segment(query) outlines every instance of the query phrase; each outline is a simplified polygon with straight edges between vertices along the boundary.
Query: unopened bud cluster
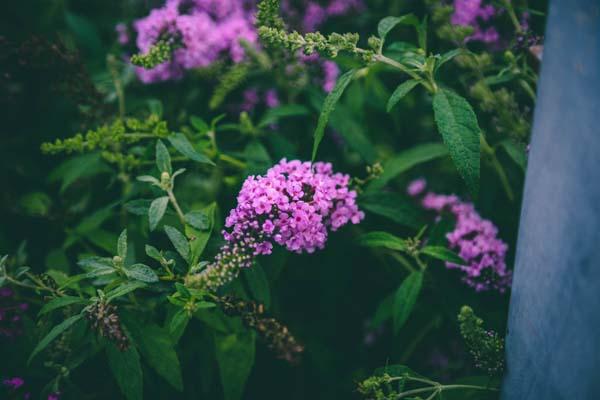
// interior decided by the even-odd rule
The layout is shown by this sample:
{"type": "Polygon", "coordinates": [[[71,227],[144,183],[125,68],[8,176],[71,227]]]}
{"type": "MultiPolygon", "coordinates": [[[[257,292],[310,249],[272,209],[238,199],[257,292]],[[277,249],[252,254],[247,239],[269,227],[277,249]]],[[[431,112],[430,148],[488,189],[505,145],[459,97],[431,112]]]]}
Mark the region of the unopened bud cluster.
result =
{"type": "Polygon", "coordinates": [[[487,330],[483,328],[483,320],[475,315],[472,309],[467,306],[463,306],[458,317],[461,333],[470,352],[474,359],[475,366],[492,376],[500,375],[503,371],[504,367],[504,340],[495,332],[491,330],[487,330]]]}
{"type": "Polygon", "coordinates": [[[98,300],[86,310],[86,318],[90,321],[91,327],[95,330],[102,336],[115,343],[116,346],[122,351],[128,350],[129,342],[128,338],[123,331],[119,316],[118,315],[116,306],[108,304],[102,300],[98,300]]]}
{"type": "Polygon", "coordinates": [[[245,301],[227,296],[220,298],[219,303],[226,315],[233,316],[239,316],[246,326],[256,331],[261,339],[266,343],[267,347],[275,353],[279,359],[282,359],[292,364],[298,363],[304,350],[303,346],[299,344],[289,331],[287,327],[276,320],[276,319],[263,316],[264,310],[264,306],[255,302],[249,301],[245,301]]]}

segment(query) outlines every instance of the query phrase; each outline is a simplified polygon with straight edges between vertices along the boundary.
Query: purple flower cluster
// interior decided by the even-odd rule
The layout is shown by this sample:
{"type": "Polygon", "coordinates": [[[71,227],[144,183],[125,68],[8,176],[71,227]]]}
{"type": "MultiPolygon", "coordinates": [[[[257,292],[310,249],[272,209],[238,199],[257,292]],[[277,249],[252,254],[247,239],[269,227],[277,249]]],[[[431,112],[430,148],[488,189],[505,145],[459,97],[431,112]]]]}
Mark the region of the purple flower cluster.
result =
{"type": "Polygon", "coordinates": [[[467,38],[468,41],[478,41],[490,44],[496,44],[500,41],[500,36],[497,30],[493,27],[484,28],[481,24],[488,21],[497,14],[497,10],[491,5],[482,5],[483,0],[454,0],[454,12],[451,18],[451,23],[455,25],[466,26],[470,26],[474,28],[474,33],[467,38]]]}
{"type": "Polygon", "coordinates": [[[14,292],[9,288],[5,287],[0,289],[0,337],[13,338],[20,335],[22,332],[22,315],[28,308],[28,303],[18,303],[13,300],[14,292]]]}
{"type": "MultiPolygon", "coordinates": [[[[490,221],[482,218],[475,209],[472,203],[464,202],[456,195],[445,195],[427,192],[421,200],[421,205],[426,209],[435,211],[439,214],[449,212],[455,217],[456,223],[453,231],[449,232],[446,236],[450,248],[456,250],[461,258],[466,261],[468,265],[460,265],[446,261],[447,268],[458,269],[466,273],[462,280],[478,292],[483,291],[496,290],[502,293],[511,286],[512,273],[507,267],[505,259],[508,248],[507,244],[497,237],[499,229],[490,221]]],[[[425,181],[420,179],[409,184],[408,192],[411,196],[415,197],[423,193],[426,187],[425,181]]]]}
{"type": "Polygon", "coordinates": [[[271,254],[273,243],[281,245],[291,251],[299,253],[306,252],[310,253],[323,248],[327,239],[328,229],[336,230],[349,222],[357,224],[364,218],[364,213],[359,210],[356,201],[356,192],[349,189],[350,176],[333,172],[331,164],[319,162],[313,164],[296,160],[290,161],[284,159],[268,170],[265,176],[251,176],[246,179],[239,194],[237,207],[231,211],[226,221],[226,228],[231,230],[224,232],[225,239],[233,244],[248,237],[253,237],[254,254],[271,254]]]}
{"type": "Polygon", "coordinates": [[[254,88],[249,88],[251,89],[246,89],[243,93],[243,101],[241,107],[242,111],[250,111],[254,109],[262,100],[266,106],[269,108],[273,108],[279,106],[280,102],[278,94],[276,89],[269,89],[264,92],[261,100],[261,97],[258,89],[254,88]]]}
{"type": "Polygon", "coordinates": [[[319,162],[313,164],[296,160],[290,161],[284,159],[268,170],[265,176],[248,176],[237,198],[237,205],[227,217],[223,234],[228,244],[222,247],[212,263],[208,264],[200,273],[188,276],[185,281],[187,285],[215,290],[236,278],[242,268],[252,267],[255,255],[270,255],[274,244],[278,244],[293,252],[300,253],[306,252],[311,253],[325,246],[329,229],[334,231],[350,222],[357,225],[364,217],[364,213],[358,209],[356,202],[356,192],[349,189],[350,176],[333,172],[331,164],[319,162]]]}
{"type": "Polygon", "coordinates": [[[146,17],[135,21],[134,26],[137,33],[137,46],[140,52],[145,53],[160,40],[171,41],[176,48],[171,60],[148,70],[141,68],[136,69],[139,78],[146,83],[180,78],[184,70],[208,66],[226,54],[236,63],[244,59],[244,50],[239,40],[243,40],[256,45],[258,37],[254,24],[254,11],[247,1],[237,0],[168,0],[163,7],[155,9],[146,17]]]}
{"type": "MultiPolygon", "coordinates": [[[[21,377],[15,376],[15,377],[3,379],[2,384],[8,391],[10,395],[20,397],[10,397],[13,398],[21,398],[25,400],[28,400],[32,398],[31,393],[27,389],[25,384],[25,380],[21,377]]],[[[47,400],[60,400],[60,392],[54,392],[47,395],[47,400]]]]}
{"type": "Polygon", "coordinates": [[[311,32],[320,28],[329,18],[340,16],[363,9],[364,5],[362,0],[337,0],[319,1],[307,0],[301,1],[283,0],[281,4],[282,11],[286,19],[292,21],[302,32],[311,32]]]}

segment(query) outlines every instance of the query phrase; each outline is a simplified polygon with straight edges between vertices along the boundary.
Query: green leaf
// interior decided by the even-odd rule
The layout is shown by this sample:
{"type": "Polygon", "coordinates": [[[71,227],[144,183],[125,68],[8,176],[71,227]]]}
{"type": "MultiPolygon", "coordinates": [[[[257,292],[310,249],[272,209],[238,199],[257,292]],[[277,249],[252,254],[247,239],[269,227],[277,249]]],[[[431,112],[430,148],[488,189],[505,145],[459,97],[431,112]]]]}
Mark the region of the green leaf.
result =
{"type": "Polygon", "coordinates": [[[112,258],[92,256],[81,260],[77,264],[83,269],[89,272],[93,272],[97,273],[96,277],[97,276],[103,275],[111,273],[115,271],[112,258]]]}
{"type": "Polygon", "coordinates": [[[325,132],[325,128],[329,120],[329,116],[334,109],[337,102],[338,102],[344,91],[354,77],[356,70],[352,69],[343,74],[337,81],[333,90],[329,93],[324,102],[314,135],[314,141],[312,155],[312,161],[315,160],[318,148],[323,138],[325,132]]]}
{"type": "Polygon", "coordinates": [[[384,322],[389,319],[392,318],[393,314],[394,296],[394,292],[384,298],[379,304],[375,313],[370,323],[370,328],[374,329],[380,326],[384,322]]]}
{"type": "Polygon", "coordinates": [[[99,59],[103,54],[101,38],[96,24],[91,20],[85,17],[65,11],[65,21],[68,28],[74,35],[79,45],[92,54],[90,58],[99,59]]]}
{"type": "Polygon", "coordinates": [[[169,226],[165,226],[164,229],[167,235],[177,251],[181,255],[183,259],[189,262],[190,252],[190,247],[189,243],[187,239],[180,231],[173,227],[169,226]]]}
{"type": "Polygon", "coordinates": [[[186,326],[189,322],[190,318],[187,311],[184,309],[180,309],[175,313],[174,313],[169,323],[169,333],[174,343],[177,343],[185,331],[186,326]]]}
{"type": "Polygon", "coordinates": [[[393,326],[394,333],[397,334],[408,318],[412,311],[417,298],[421,290],[423,275],[423,271],[414,271],[405,279],[397,290],[394,297],[393,326]]]}
{"type": "Polygon", "coordinates": [[[118,238],[117,251],[118,256],[122,258],[123,260],[126,258],[127,254],[127,231],[128,230],[124,229],[118,238]]]}
{"type": "Polygon", "coordinates": [[[441,88],[433,97],[433,106],[436,123],[446,145],[459,173],[466,183],[473,197],[477,198],[479,189],[480,169],[480,130],[475,113],[465,99],[452,91],[441,88]]]}
{"type": "Polygon", "coordinates": [[[124,207],[128,212],[138,216],[143,216],[148,215],[149,210],[152,200],[144,199],[133,200],[125,203],[124,207]]]}
{"type": "Polygon", "coordinates": [[[393,29],[399,24],[408,25],[419,26],[419,21],[413,14],[409,14],[404,16],[398,17],[389,16],[384,18],[379,22],[378,27],[378,34],[380,38],[384,41],[389,32],[393,29]]]}
{"type": "Polygon", "coordinates": [[[466,52],[464,49],[458,48],[459,49],[454,49],[447,52],[441,55],[436,62],[434,71],[436,71],[443,65],[457,56],[465,53],[466,52]]]}
{"type": "Polygon", "coordinates": [[[417,207],[411,199],[392,193],[368,193],[358,198],[359,206],[371,212],[382,216],[402,225],[417,229],[421,228],[425,223],[424,214],[423,210],[417,207]]]}
{"type": "Polygon", "coordinates": [[[150,245],[145,245],[145,251],[148,256],[159,262],[162,262],[163,258],[163,257],[159,250],[154,247],[150,245]]]}
{"type": "Polygon", "coordinates": [[[390,97],[388,101],[386,109],[387,109],[388,114],[396,104],[407,94],[420,82],[416,80],[407,80],[398,86],[390,97]]]}
{"type": "Polygon", "coordinates": [[[61,164],[51,172],[48,178],[49,182],[62,181],[60,191],[62,193],[75,182],[81,179],[95,176],[102,173],[107,173],[111,172],[111,168],[106,164],[98,153],[92,153],[70,158],[61,164]]]}
{"type": "Polygon", "coordinates": [[[377,160],[377,152],[374,145],[371,142],[361,123],[352,117],[353,114],[350,108],[340,102],[336,105],[336,109],[330,114],[330,121],[331,125],[344,139],[350,148],[358,153],[367,163],[372,164],[377,160]]]}
{"type": "Polygon", "coordinates": [[[210,222],[208,217],[205,212],[201,211],[190,211],[184,215],[185,222],[194,228],[200,230],[207,230],[210,226],[210,222]]]}
{"type": "Polygon", "coordinates": [[[197,151],[189,141],[186,136],[182,133],[175,133],[167,137],[172,146],[182,154],[192,160],[197,162],[211,165],[215,165],[207,156],[197,151]]]}
{"type": "Polygon", "coordinates": [[[150,230],[153,231],[157,226],[160,221],[163,217],[166,211],[169,200],[169,196],[164,196],[153,200],[148,211],[149,221],[150,230]]]}
{"type": "Polygon", "coordinates": [[[380,231],[376,231],[361,235],[357,241],[359,245],[367,247],[382,247],[387,248],[393,250],[405,251],[407,248],[406,241],[393,235],[389,233],[380,231]]]}
{"type": "Polygon", "coordinates": [[[256,261],[251,268],[245,268],[243,271],[243,275],[253,298],[260,303],[261,303],[268,309],[270,305],[271,298],[269,284],[265,273],[262,267],[256,261]]]}
{"type": "Polygon", "coordinates": [[[382,175],[368,186],[368,191],[381,189],[387,183],[402,173],[419,164],[441,157],[448,155],[447,147],[441,143],[424,143],[411,148],[400,153],[387,161],[383,166],[384,171],[382,175]]]}
{"type": "Polygon", "coordinates": [[[154,184],[155,185],[160,185],[160,181],[156,178],[154,176],[146,175],[141,175],[143,176],[139,176],[135,179],[141,182],[154,184]]]}
{"type": "Polygon", "coordinates": [[[237,400],[241,399],[244,392],[245,385],[254,363],[255,353],[255,337],[254,332],[249,332],[234,334],[222,335],[215,332],[216,355],[217,363],[219,368],[223,390],[225,400],[237,400]]]}
{"type": "Polygon", "coordinates": [[[125,272],[128,278],[137,280],[142,282],[151,283],[158,282],[158,277],[151,267],[140,263],[138,263],[125,268],[125,272]]]}
{"type": "Polygon", "coordinates": [[[163,378],[172,386],[179,391],[183,391],[183,384],[180,363],[174,348],[174,344],[170,336],[166,330],[154,324],[137,320],[129,315],[123,320],[145,361],[163,378]]]}
{"type": "Polygon", "coordinates": [[[106,297],[109,302],[117,298],[125,295],[140,288],[147,286],[144,282],[136,281],[134,282],[127,282],[120,285],[106,294],[106,297]]]}
{"type": "Polygon", "coordinates": [[[210,130],[210,128],[206,122],[201,118],[197,116],[191,116],[190,118],[190,122],[193,127],[199,132],[204,134],[205,133],[210,130]]]}
{"type": "Polygon", "coordinates": [[[27,362],[29,364],[36,355],[43,350],[54,340],[62,333],[68,329],[72,326],[77,322],[83,318],[83,314],[77,314],[77,315],[70,317],[54,327],[37,345],[31,354],[27,362]]]}
{"type": "Polygon", "coordinates": [[[518,144],[508,138],[507,140],[503,140],[500,144],[504,149],[510,158],[524,171],[525,171],[527,163],[526,150],[525,146],[518,144]]]}
{"type": "Polygon", "coordinates": [[[79,297],[69,296],[61,296],[63,297],[58,297],[50,301],[44,305],[38,313],[38,317],[42,315],[46,314],[54,310],[62,308],[70,305],[77,304],[83,304],[87,302],[87,300],[79,297]]]}
{"type": "Polygon", "coordinates": [[[309,114],[309,110],[305,106],[297,104],[288,104],[286,105],[282,105],[277,107],[271,108],[266,111],[258,124],[258,128],[263,128],[274,123],[278,122],[280,119],[289,117],[304,116],[309,114]]]}
{"type": "Polygon", "coordinates": [[[427,246],[421,249],[421,253],[437,259],[439,260],[446,261],[460,265],[467,265],[466,261],[462,259],[462,258],[452,251],[442,246],[427,246]]]}
{"type": "Polygon", "coordinates": [[[216,208],[216,203],[213,203],[202,210],[208,217],[209,221],[209,228],[206,230],[198,230],[186,224],[185,228],[185,232],[188,238],[189,237],[194,240],[190,240],[191,256],[190,264],[194,264],[198,261],[204,250],[213,231],[216,208]]]}
{"type": "Polygon", "coordinates": [[[156,163],[157,167],[160,172],[168,172],[170,176],[172,173],[171,159],[168,151],[166,147],[160,139],[156,142],[156,163]]]}
{"type": "Polygon", "coordinates": [[[139,355],[135,347],[131,346],[125,351],[121,351],[112,343],[108,343],[106,347],[106,353],[109,366],[116,381],[122,393],[127,400],[143,400],[143,378],[141,365],[139,355]]]}

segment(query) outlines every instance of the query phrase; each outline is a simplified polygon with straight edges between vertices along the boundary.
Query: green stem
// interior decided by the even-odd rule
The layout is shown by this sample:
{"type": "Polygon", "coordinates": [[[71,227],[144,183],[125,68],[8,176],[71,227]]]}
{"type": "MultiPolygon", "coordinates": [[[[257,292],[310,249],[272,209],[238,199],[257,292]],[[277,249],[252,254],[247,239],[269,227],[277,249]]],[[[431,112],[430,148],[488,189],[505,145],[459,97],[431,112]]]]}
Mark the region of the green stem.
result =
{"type": "Polygon", "coordinates": [[[389,65],[398,69],[404,72],[409,75],[414,79],[419,80],[420,82],[421,78],[418,74],[414,72],[404,65],[396,61],[381,54],[374,55],[374,59],[379,62],[389,65]]]}
{"type": "Polygon", "coordinates": [[[117,66],[117,61],[114,55],[109,55],[107,58],[109,68],[115,88],[115,91],[118,98],[119,111],[119,115],[120,119],[124,118],[126,112],[125,107],[125,97],[122,83],[118,73],[117,66]]]}
{"type": "Polygon", "coordinates": [[[480,386],[470,385],[437,385],[426,388],[423,388],[410,390],[399,394],[396,398],[399,399],[408,397],[417,394],[425,393],[433,391],[455,390],[462,389],[482,390],[497,391],[497,389],[480,386]]]}
{"type": "Polygon", "coordinates": [[[168,189],[170,190],[167,190],[167,194],[171,203],[177,214],[183,226],[184,224],[185,226],[185,218],[183,213],[177,201],[172,189],[168,189]]]}
{"type": "Polygon", "coordinates": [[[499,178],[509,200],[513,202],[515,197],[514,193],[510,185],[508,178],[504,169],[498,160],[494,152],[494,154],[491,159],[492,166],[493,166],[499,178]]]}
{"type": "Polygon", "coordinates": [[[501,2],[506,9],[511,20],[514,26],[517,33],[522,33],[522,28],[520,23],[514,10],[511,0],[501,0],[501,2]]]}
{"type": "Polygon", "coordinates": [[[227,163],[236,167],[240,169],[246,169],[246,163],[243,162],[235,158],[225,154],[220,153],[218,157],[219,157],[219,160],[227,163]]]}
{"type": "Polygon", "coordinates": [[[405,257],[400,254],[396,252],[390,252],[390,255],[397,261],[407,270],[409,274],[416,271],[415,270],[415,269],[405,257]]]}

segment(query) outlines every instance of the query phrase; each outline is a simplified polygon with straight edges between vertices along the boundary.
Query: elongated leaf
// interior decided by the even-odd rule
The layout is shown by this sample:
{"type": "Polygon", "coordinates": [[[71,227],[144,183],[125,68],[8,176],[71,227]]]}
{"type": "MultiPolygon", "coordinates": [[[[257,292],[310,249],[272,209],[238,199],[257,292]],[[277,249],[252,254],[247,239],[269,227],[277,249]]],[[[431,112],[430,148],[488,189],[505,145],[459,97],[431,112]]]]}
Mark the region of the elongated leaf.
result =
{"type": "Polygon", "coordinates": [[[330,121],[331,125],[336,131],[345,141],[350,148],[358,153],[367,163],[372,164],[377,160],[377,153],[375,147],[371,142],[364,128],[356,119],[352,117],[352,112],[350,108],[340,102],[336,105],[336,109],[330,114],[330,121]]]}
{"type": "Polygon", "coordinates": [[[477,198],[479,189],[480,169],[480,130],[475,113],[465,99],[450,90],[441,89],[434,95],[433,105],[436,123],[446,145],[459,173],[466,183],[473,197],[477,198]]]}
{"type": "Polygon", "coordinates": [[[526,150],[525,146],[516,143],[509,139],[500,142],[501,145],[512,160],[524,171],[525,171],[527,163],[526,150]]]}
{"type": "Polygon", "coordinates": [[[431,257],[444,261],[446,261],[460,265],[467,265],[466,261],[459,256],[455,253],[445,247],[439,246],[427,246],[421,249],[421,253],[425,254],[431,257]]]}
{"type": "Polygon", "coordinates": [[[251,268],[244,269],[243,274],[253,298],[264,305],[268,309],[270,305],[271,298],[269,284],[265,273],[262,267],[256,261],[251,268]]]}
{"type": "Polygon", "coordinates": [[[148,256],[159,262],[163,261],[163,257],[158,249],[150,245],[146,245],[145,247],[145,251],[148,256]]]}
{"type": "Polygon", "coordinates": [[[143,323],[130,315],[127,315],[124,321],[144,360],[163,378],[172,386],[179,391],[183,391],[183,384],[180,363],[174,348],[174,344],[166,330],[154,324],[145,322],[143,323]]]}
{"type": "Polygon", "coordinates": [[[254,364],[255,350],[255,335],[252,331],[245,333],[222,335],[215,332],[216,356],[225,400],[237,400],[241,399],[244,392],[245,384],[254,364]]]}
{"type": "Polygon", "coordinates": [[[117,250],[118,255],[123,259],[125,259],[127,255],[127,229],[123,230],[118,239],[117,250]]]}
{"type": "Polygon", "coordinates": [[[344,91],[354,77],[356,70],[352,69],[343,74],[338,80],[334,88],[325,99],[314,135],[314,141],[312,155],[312,161],[315,160],[318,148],[323,138],[325,132],[325,128],[329,120],[329,116],[334,109],[336,104],[341,97],[344,91]]]}
{"type": "Polygon", "coordinates": [[[380,326],[384,322],[389,319],[392,318],[393,314],[394,297],[395,293],[392,293],[384,298],[379,304],[375,313],[370,323],[370,328],[374,329],[380,326]]]}
{"type": "Polygon", "coordinates": [[[289,104],[287,105],[283,105],[269,109],[265,113],[258,125],[259,128],[263,128],[271,124],[275,123],[281,119],[289,117],[309,115],[309,110],[305,106],[297,104],[289,104]]]}
{"type": "Polygon", "coordinates": [[[167,148],[161,140],[157,140],[156,147],[156,163],[157,167],[160,172],[167,172],[170,174],[172,174],[171,158],[167,148]]]}
{"type": "Polygon", "coordinates": [[[394,333],[397,334],[408,318],[412,311],[417,298],[421,290],[423,275],[422,271],[414,271],[405,279],[397,290],[394,299],[394,312],[393,325],[394,333]]]}
{"type": "Polygon", "coordinates": [[[216,209],[216,203],[212,203],[202,211],[208,216],[209,222],[209,228],[206,230],[198,230],[186,224],[185,228],[185,232],[188,237],[190,237],[191,257],[190,264],[194,264],[198,261],[204,250],[213,231],[216,209]]]}
{"type": "Polygon", "coordinates": [[[184,215],[185,222],[191,226],[196,229],[203,230],[207,230],[210,226],[210,222],[208,217],[205,212],[201,211],[190,211],[184,215]]]}
{"type": "Polygon", "coordinates": [[[402,225],[413,228],[418,229],[423,226],[425,222],[423,210],[417,207],[411,199],[392,193],[387,193],[368,193],[358,198],[359,206],[371,212],[382,216],[402,225]]]}
{"type": "Polygon", "coordinates": [[[128,212],[138,216],[143,216],[148,215],[149,210],[152,200],[144,199],[133,200],[125,203],[124,207],[128,212]]]}
{"type": "Polygon", "coordinates": [[[361,235],[357,240],[358,244],[367,247],[382,247],[387,248],[392,250],[396,250],[403,251],[407,249],[406,241],[393,235],[389,233],[380,231],[376,231],[361,235]]]}
{"type": "Polygon", "coordinates": [[[127,400],[143,400],[143,377],[139,354],[134,346],[130,346],[126,351],[120,351],[113,343],[109,343],[106,347],[106,353],[109,366],[116,381],[122,393],[127,400]]]}
{"type": "Polygon", "coordinates": [[[207,156],[197,151],[189,141],[186,136],[182,133],[175,133],[168,137],[168,139],[172,146],[180,152],[180,153],[194,161],[202,163],[211,165],[215,165],[207,156]]]}
{"type": "Polygon", "coordinates": [[[85,258],[77,262],[78,266],[87,271],[98,271],[102,273],[107,270],[114,270],[113,261],[111,258],[105,257],[101,257],[93,256],[91,257],[85,258]]]}
{"type": "Polygon", "coordinates": [[[387,183],[402,173],[417,165],[437,158],[446,156],[448,153],[447,147],[441,143],[424,143],[411,148],[400,153],[387,161],[383,166],[384,171],[382,175],[368,186],[368,191],[381,189],[387,183]]]}
{"type": "Polygon", "coordinates": [[[388,33],[399,24],[418,26],[419,22],[417,18],[414,15],[410,14],[403,16],[397,17],[389,16],[384,18],[379,22],[378,27],[378,34],[380,38],[384,41],[388,33]]]}
{"type": "Polygon", "coordinates": [[[417,80],[407,80],[398,86],[390,97],[387,104],[387,112],[390,112],[395,105],[419,83],[417,80]]]}
{"type": "Polygon", "coordinates": [[[143,264],[138,264],[131,265],[131,266],[125,269],[126,274],[128,278],[137,280],[142,282],[151,283],[158,282],[158,277],[151,267],[143,264]]]}
{"type": "Polygon", "coordinates": [[[180,309],[175,313],[174,313],[169,323],[169,334],[174,344],[176,344],[179,340],[185,331],[190,319],[188,312],[184,309],[180,309]]]}
{"type": "Polygon", "coordinates": [[[39,311],[38,316],[46,314],[54,310],[62,308],[70,305],[77,304],[82,304],[86,303],[86,299],[78,297],[70,296],[65,296],[61,297],[58,297],[52,300],[43,306],[39,311]]]}
{"type": "Polygon", "coordinates": [[[136,179],[141,182],[149,183],[157,185],[160,185],[160,181],[156,178],[154,176],[146,175],[141,175],[143,176],[138,176],[136,179]]]}
{"type": "Polygon", "coordinates": [[[443,65],[457,56],[465,53],[466,52],[464,49],[458,48],[459,49],[454,49],[442,54],[436,62],[434,71],[436,71],[443,65]]]}
{"type": "Polygon", "coordinates": [[[28,360],[28,365],[36,355],[43,350],[54,340],[62,333],[68,329],[72,326],[77,322],[83,318],[83,314],[77,314],[77,315],[70,317],[54,327],[37,345],[30,356],[28,360]]]}
{"type": "Polygon", "coordinates": [[[173,227],[169,226],[165,226],[164,229],[170,240],[179,254],[181,255],[184,260],[189,261],[190,253],[190,248],[189,243],[187,239],[180,231],[173,227]]]}
{"type": "Polygon", "coordinates": [[[119,286],[107,293],[106,292],[106,297],[108,301],[118,298],[138,289],[146,286],[146,284],[140,281],[133,282],[127,282],[119,286]]]}
{"type": "Polygon", "coordinates": [[[151,204],[148,212],[150,229],[151,231],[155,229],[160,221],[163,217],[167,208],[169,200],[168,196],[164,196],[153,200],[151,204]]]}

